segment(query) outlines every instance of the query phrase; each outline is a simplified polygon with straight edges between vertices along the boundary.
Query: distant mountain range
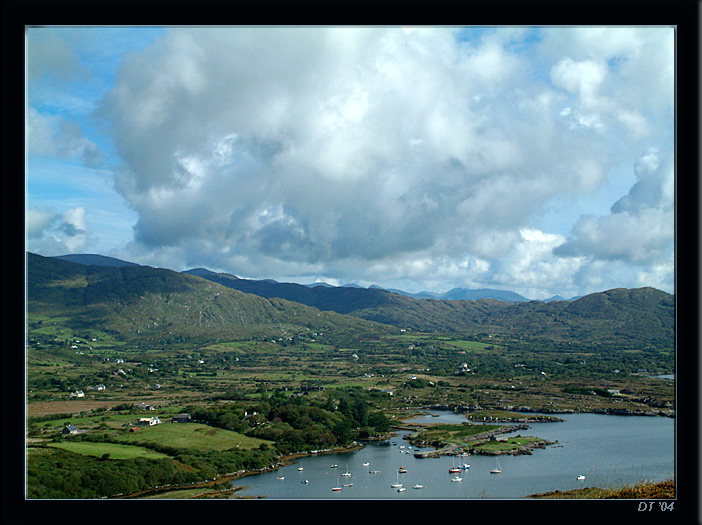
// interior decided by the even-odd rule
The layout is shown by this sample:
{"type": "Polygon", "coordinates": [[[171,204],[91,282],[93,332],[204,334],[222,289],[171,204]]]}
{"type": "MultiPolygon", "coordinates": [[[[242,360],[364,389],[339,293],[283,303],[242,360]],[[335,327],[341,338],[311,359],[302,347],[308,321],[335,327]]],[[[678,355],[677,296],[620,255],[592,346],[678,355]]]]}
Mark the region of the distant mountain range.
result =
{"type": "MultiPolygon", "coordinates": [[[[387,289],[372,284],[368,289],[386,290],[416,299],[461,300],[495,299],[500,301],[517,302],[527,302],[531,300],[513,291],[493,289],[476,289],[456,288],[444,293],[429,292],[427,291],[412,293],[397,289],[387,289]]],[[[55,257],[60,259],[87,265],[113,266],[117,267],[138,265],[135,263],[96,254],[69,254],[55,257]]],[[[230,280],[240,278],[234,275],[226,273],[219,273],[203,268],[195,268],[182,272],[216,281],[220,279],[230,280]]],[[[323,282],[301,285],[311,288],[321,287],[334,288],[339,287],[323,282]]],[[[366,289],[356,284],[344,284],[341,288],[349,288],[366,289]]],[[[254,280],[254,282],[262,282],[282,284],[292,284],[290,283],[282,283],[269,279],[265,279],[260,281],[254,280]]],[[[543,302],[558,300],[569,300],[557,295],[543,302]]],[[[569,299],[574,300],[580,296],[569,299]]]]}
{"type": "MultiPolygon", "coordinates": [[[[304,320],[318,324],[317,318],[323,311],[326,323],[331,322],[331,315],[342,314],[332,319],[339,326],[353,326],[363,330],[365,321],[424,331],[457,331],[467,333],[496,333],[572,341],[605,342],[630,346],[649,345],[672,348],[675,340],[675,296],[653,288],[617,289],[588,295],[573,301],[519,301],[490,298],[470,299],[418,298],[377,287],[367,288],[318,284],[309,286],[265,280],[251,280],[198,268],[182,272],[158,269],[94,255],[50,258],[29,254],[28,292],[30,307],[46,311],[71,310],[78,320],[106,323],[118,331],[131,333],[157,323],[162,328],[168,325],[171,334],[219,334],[252,326],[304,320]]],[[[466,291],[451,291],[459,298],[466,291]]]]}

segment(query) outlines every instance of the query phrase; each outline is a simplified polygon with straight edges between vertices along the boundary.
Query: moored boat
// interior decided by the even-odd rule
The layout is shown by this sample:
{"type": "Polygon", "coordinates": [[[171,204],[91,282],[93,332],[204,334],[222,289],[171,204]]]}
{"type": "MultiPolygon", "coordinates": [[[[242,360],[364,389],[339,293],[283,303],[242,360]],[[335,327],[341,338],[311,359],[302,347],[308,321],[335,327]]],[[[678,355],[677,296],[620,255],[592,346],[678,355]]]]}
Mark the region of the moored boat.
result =
{"type": "Polygon", "coordinates": [[[496,458],[496,466],[491,470],[490,471],[491,474],[498,474],[502,473],[502,471],[500,463],[498,458],[496,458]]]}

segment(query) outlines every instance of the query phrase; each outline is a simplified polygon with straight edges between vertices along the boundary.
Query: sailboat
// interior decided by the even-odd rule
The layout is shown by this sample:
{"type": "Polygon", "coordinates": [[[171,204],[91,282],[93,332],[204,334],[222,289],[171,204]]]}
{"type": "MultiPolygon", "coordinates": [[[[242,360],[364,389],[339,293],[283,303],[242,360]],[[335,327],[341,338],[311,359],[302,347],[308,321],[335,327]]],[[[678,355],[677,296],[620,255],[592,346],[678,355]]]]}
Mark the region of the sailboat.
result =
{"type": "Polygon", "coordinates": [[[453,460],[453,467],[451,468],[449,468],[449,473],[460,473],[461,469],[460,467],[456,467],[455,462],[455,457],[453,460]]]}
{"type": "Polygon", "coordinates": [[[498,458],[496,458],[496,467],[491,470],[490,473],[493,474],[498,474],[502,473],[501,466],[498,458]]]}
{"type": "Polygon", "coordinates": [[[351,476],[351,474],[348,469],[348,463],[346,467],[346,472],[342,473],[342,476],[351,476]]]}
{"type": "Polygon", "coordinates": [[[584,480],[585,478],[585,476],[583,475],[578,475],[577,478],[577,480],[584,480]]]}
{"type": "Polygon", "coordinates": [[[337,485],[334,487],[332,487],[332,491],[341,491],[341,485],[340,487],[339,483],[337,478],[337,485]]]}
{"type": "Polygon", "coordinates": [[[403,484],[399,483],[399,473],[396,474],[397,477],[396,482],[392,484],[391,485],[392,488],[402,488],[403,484]]]}

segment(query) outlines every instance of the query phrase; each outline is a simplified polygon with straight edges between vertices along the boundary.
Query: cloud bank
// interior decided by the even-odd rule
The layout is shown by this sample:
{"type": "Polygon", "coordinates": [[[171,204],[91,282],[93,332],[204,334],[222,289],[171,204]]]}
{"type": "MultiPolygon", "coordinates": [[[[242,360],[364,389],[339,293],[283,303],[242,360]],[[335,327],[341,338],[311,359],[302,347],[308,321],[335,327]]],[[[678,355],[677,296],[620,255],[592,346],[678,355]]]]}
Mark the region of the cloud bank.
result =
{"type": "MultiPolygon", "coordinates": [[[[95,116],[107,122],[122,164],[115,174],[115,188],[138,215],[132,244],[122,253],[152,264],[211,267],[248,277],[305,280],[321,279],[441,291],[457,286],[510,288],[535,298],[580,293],[609,286],[654,285],[672,291],[673,193],[673,30],[668,28],[503,29],[472,34],[469,28],[174,28],[142,51],[126,56],[95,116]],[[634,182],[627,194],[609,195],[610,214],[593,214],[578,207],[582,196],[599,196],[624,167],[634,182]],[[553,203],[583,211],[576,220],[549,231],[542,225],[553,203]]],[[[53,145],[56,152],[91,148],[76,135],[61,146],[37,132],[36,147],[53,145]]]]}

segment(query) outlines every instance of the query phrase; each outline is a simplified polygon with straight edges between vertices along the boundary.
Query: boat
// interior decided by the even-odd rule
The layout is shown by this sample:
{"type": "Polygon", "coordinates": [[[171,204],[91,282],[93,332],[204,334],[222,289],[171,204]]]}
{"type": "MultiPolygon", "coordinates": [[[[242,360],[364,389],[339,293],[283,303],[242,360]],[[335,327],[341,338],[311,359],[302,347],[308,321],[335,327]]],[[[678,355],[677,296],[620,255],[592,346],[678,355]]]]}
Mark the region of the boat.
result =
{"type": "Polygon", "coordinates": [[[372,474],[377,474],[381,472],[380,470],[370,470],[369,473],[372,474]]]}
{"type": "Polygon", "coordinates": [[[365,466],[369,466],[369,462],[366,462],[361,465],[365,466]]]}
{"type": "Polygon", "coordinates": [[[458,482],[462,481],[462,478],[458,476],[456,476],[450,479],[452,480],[450,481],[454,482],[458,482]]]}
{"type": "Polygon", "coordinates": [[[465,463],[464,462],[460,468],[463,470],[466,470],[470,468],[470,464],[465,463]]]}
{"type": "Polygon", "coordinates": [[[340,487],[339,483],[337,478],[337,485],[333,487],[332,486],[332,491],[341,491],[341,485],[340,487]]]}
{"type": "Polygon", "coordinates": [[[351,476],[351,474],[348,469],[348,465],[347,464],[346,472],[342,473],[342,476],[351,476]]]}
{"type": "Polygon", "coordinates": [[[306,480],[302,480],[301,483],[304,484],[308,484],[309,482],[309,481],[305,479],[306,480]]]}
{"type": "Polygon", "coordinates": [[[456,467],[455,462],[455,457],[453,460],[453,467],[449,468],[449,473],[459,473],[461,472],[461,468],[460,467],[456,467]]]}
{"type": "Polygon", "coordinates": [[[401,487],[396,491],[401,492],[402,492],[406,490],[406,488],[401,487]]]}
{"type": "Polygon", "coordinates": [[[407,473],[407,469],[403,466],[400,466],[398,472],[401,473],[407,473]]]}
{"type": "Polygon", "coordinates": [[[583,475],[578,475],[577,478],[579,480],[584,480],[585,478],[585,476],[583,475]]]}
{"type": "Polygon", "coordinates": [[[394,488],[400,488],[404,485],[400,483],[399,482],[399,472],[397,475],[397,479],[395,483],[391,484],[391,487],[394,488]]]}
{"type": "Polygon", "coordinates": [[[345,487],[349,487],[353,486],[353,483],[346,483],[342,485],[345,487]]]}
{"type": "Polygon", "coordinates": [[[495,467],[491,470],[490,471],[491,474],[498,474],[502,473],[501,466],[498,458],[496,458],[496,467],[495,467]]]}
{"type": "Polygon", "coordinates": [[[283,480],[285,479],[284,476],[278,476],[277,479],[279,480],[283,480]]]}
{"type": "Polygon", "coordinates": [[[298,467],[297,471],[298,470],[299,471],[303,471],[304,470],[303,467],[298,467]]]}
{"type": "Polygon", "coordinates": [[[333,464],[332,463],[331,468],[337,468],[338,466],[338,464],[333,464]]]}
{"type": "Polygon", "coordinates": [[[413,487],[413,489],[420,489],[424,488],[423,485],[419,484],[415,484],[413,487]]]}

